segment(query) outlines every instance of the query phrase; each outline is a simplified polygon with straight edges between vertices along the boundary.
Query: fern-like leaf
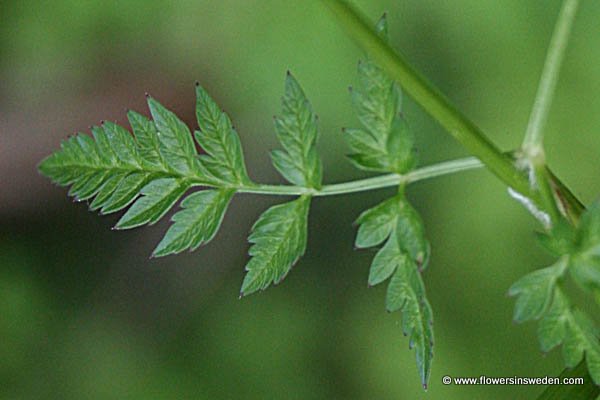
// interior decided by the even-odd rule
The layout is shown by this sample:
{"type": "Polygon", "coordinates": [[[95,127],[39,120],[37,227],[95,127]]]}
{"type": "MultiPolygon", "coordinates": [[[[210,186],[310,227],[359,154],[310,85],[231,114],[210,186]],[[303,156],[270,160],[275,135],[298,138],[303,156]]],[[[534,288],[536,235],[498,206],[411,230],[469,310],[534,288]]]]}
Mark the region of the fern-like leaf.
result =
{"type": "Polygon", "coordinates": [[[292,267],[305,252],[307,237],[307,219],[311,197],[303,196],[290,202],[274,206],[265,211],[253,226],[249,239],[252,244],[249,253],[252,257],[246,266],[247,273],[244,279],[241,290],[241,297],[259,290],[264,290],[272,283],[277,284],[286,276],[292,267]]]}
{"type": "Polygon", "coordinates": [[[190,130],[177,116],[152,98],[148,96],[148,104],[153,120],[133,111],[128,111],[128,119],[135,135],[113,122],[103,122],[101,127],[92,127],[93,138],[81,133],[64,141],[61,150],[46,158],[39,166],[40,171],[59,185],[71,187],[69,194],[79,200],[93,200],[90,205],[91,210],[100,209],[103,214],[115,212],[133,204],[117,223],[116,229],[127,229],[154,223],[164,216],[192,185],[210,185],[218,189],[193,193],[182,202],[183,210],[173,216],[174,223],[156,249],[153,255],[161,256],[195,248],[211,240],[220,224],[227,206],[235,190],[227,186],[249,182],[244,166],[239,140],[227,116],[223,114],[203,90],[198,89],[197,115],[204,128],[197,136],[207,154],[199,158],[190,130]],[[224,146],[233,156],[231,164],[223,163],[230,159],[221,151],[224,146]]]}
{"type": "MultiPolygon", "coordinates": [[[[211,188],[190,194],[181,203],[181,210],[172,217],[172,225],[154,251],[152,256],[162,256],[178,253],[188,249],[193,250],[212,239],[220,226],[230,200],[239,188],[254,186],[247,174],[240,140],[228,116],[218,106],[201,86],[196,87],[196,114],[200,130],[195,132],[195,138],[206,154],[198,155],[190,129],[174,114],[150,96],[148,102],[152,120],[132,110],[127,113],[134,135],[115,123],[105,122],[99,127],[92,127],[93,138],[81,133],[63,142],[62,149],[45,159],[39,166],[40,171],[58,184],[71,187],[69,194],[79,200],[91,200],[90,208],[104,214],[118,211],[133,203],[117,223],[116,229],[127,229],[158,222],[192,186],[207,186],[211,188]]],[[[307,195],[288,203],[270,208],[258,220],[249,239],[253,244],[241,293],[248,294],[281,281],[306,249],[306,228],[310,197],[307,195]]],[[[296,80],[288,73],[281,117],[276,119],[277,135],[284,149],[274,154],[274,164],[281,173],[292,182],[313,189],[321,186],[321,163],[316,152],[317,129],[315,116],[308,101],[296,80]]]]}
{"type": "Polygon", "coordinates": [[[434,341],[433,330],[433,314],[427,299],[420,271],[425,268],[428,261],[429,245],[423,234],[423,226],[418,214],[402,196],[399,194],[360,214],[357,220],[359,226],[355,244],[357,248],[373,247],[385,242],[374,257],[369,274],[369,285],[376,285],[391,277],[387,292],[386,307],[389,311],[402,311],[402,326],[404,334],[409,336],[409,347],[415,348],[417,365],[422,383],[426,387],[429,380],[434,341]]]}
{"type": "MultiPolygon", "coordinates": [[[[248,240],[252,245],[249,251],[251,258],[246,267],[247,272],[239,295],[244,296],[266,288],[272,284],[278,284],[289,272],[292,267],[305,252],[307,237],[307,219],[311,199],[311,195],[305,195],[293,201],[272,207],[262,214],[253,227],[248,240]]],[[[284,150],[276,150],[271,153],[273,164],[283,177],[290,182],[308,189],[320,189],[322,179],[322,166],[316,148],[318,133],[316,117],[302,89],[294,77],[288,72],[285,83],[285,91],[282,100],[282,115],[275,118],[276,134],[284,150]]]]}

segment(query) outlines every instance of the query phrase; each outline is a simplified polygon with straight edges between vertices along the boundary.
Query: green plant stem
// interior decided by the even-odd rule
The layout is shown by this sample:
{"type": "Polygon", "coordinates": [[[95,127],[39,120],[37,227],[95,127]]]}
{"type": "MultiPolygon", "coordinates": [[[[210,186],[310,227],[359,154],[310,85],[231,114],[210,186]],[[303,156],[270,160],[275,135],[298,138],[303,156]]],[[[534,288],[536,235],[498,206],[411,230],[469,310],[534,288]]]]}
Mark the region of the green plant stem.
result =
{"type": "MultiPolygon", "coordinates": [[[[389,174],[358,180],[327,185],[325,185],[320,189],[315,189],[289,185],[275,185],[261,184],[240,186],[235,188],[239,193],[291,196],[292,195],[303,195],[308,194],[316,197],[321,196],[330,196],[367,191],[406,184],[467,170],[479,168],[484,166],[477,158],[472,157],[465,158],[447,161],[416,169],[406,174],[389,174]]],[[[199,183],[195,186],[207,186],[203,183],[199,183]]]]}
{"type": "MultiPolygon", "coordinates": [[[[508,153],[502,153],[483,133],[479,128],[451,104],[449,100],[406,62],[404,58],[385,43],[371,28],[372,24],[346,1],[342,0],[321,0],[332,11],[337,20],[348,32],[350,37],[394,79],[399,82],[403,89],[472,154],[482,161],[486,167],[510,187],[533,201],[540,209],[547,209],[548,205],[542,200],[540,193],[532,188],[525,173],[517,167],[508,153]]],[[[552,179],[553,187],[559,197],[567,203],[566,208],[572,222],[576,222],[580,214],[584,209],[581,204],[567,187],[549,172],[552,179]]]]}
{"type": "Polygon", "coordinates": [[[579,0],[564,0],[549,46],[535,99],[522,146],[523,151],[527,157],[536,157],[538,153],[543,153],[543,140],[544,128],[549,114],[550,108],[554,95],[562,63],[570,34],[579,4],[579,0]]]}
{"type": "Polygon", "coordinates": [[[510,187],[530,198],[537,196],[531,190],[525,175],[513,165],[512,160],[498,149],[482,132],[479,128],[452,105],[448,99],[405,61],[403,57],[386,44],[371,28],[372,24],[345,1],[341,0],[322,0],[325,5],[329,7],[339,22],[349,33],[351,38],[395,80],[401,85],[403,89],[472,154],[481,160],[491,172],[495,174],[510,187]]]}
{"type": "MultiPolygon", "coordinates": [[[[556,196],[550,182],[553,182],[555,187],[561,186],[555,182],[554,177],[545,166],[545,156],[543,144],[544,129],[547,121],[559,76],[560,70],[579,3],[579,0],[564,0],[551,38],[538,88],[522,146],[520,164],[530,171],[530,176],[534,177],[531,183],[535,190],[539,191],[546,208],[553,221],[557,221],[562,216],[557,206],[557,199],[563,204],[564,199],[560,194],[556,196]]],[[[579,206],[578,201],[569,206],[564,206],[565,214],[571,221],[576,223],[577,218],[570,209],[579,206]]]]}

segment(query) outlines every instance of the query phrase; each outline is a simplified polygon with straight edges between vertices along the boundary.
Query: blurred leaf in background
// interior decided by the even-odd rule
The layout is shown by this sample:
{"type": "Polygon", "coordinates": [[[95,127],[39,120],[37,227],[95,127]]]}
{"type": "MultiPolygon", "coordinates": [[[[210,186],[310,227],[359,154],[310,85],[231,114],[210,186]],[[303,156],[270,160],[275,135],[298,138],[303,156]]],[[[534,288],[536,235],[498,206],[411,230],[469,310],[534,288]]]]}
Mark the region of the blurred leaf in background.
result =
{"type": "MultiPolygon", "coordinates": [[[[261,211],[273,204],[272,200],[246,195],[235,198],[214,241],[198,251],[149,261],[147,257],[168,226],[164,222],[140,231],[109,232],[119,216],[100,218],[37,175],[36,164],[68,135],[105,120],[126,124],[126,108],[143,110],[147,91],[194,128],[194,81],[199,81],[230,116],[244,146],[246,162],[252,178],[262,182],[282,182],[269,164],[268,151],[277,147],[271,117],[279,111],[281,82],[288,68],[295,72],[320,119],[319,153],[323,155],[324,183],[362,176],[346,161],[341,127],[358,126],[346,88],[355,82],[356,61],[362,56],[317,1],[285,2],[272,0],[134,1],[121,2],[56,0],[51,2],[5,0],[0,3],[0,183],[0,399],[93,399],[252,398],[261,399],[390,398],[530,398],[543,388],[499,386],[442,386],[441,376],[557,376],[561,370],[560,354],[540,357],[534,326],[514,326],[511,321],[513,303],[505,294],[516,278],[551,261],[537,248],[531,231],[535,224],[490,174],[480,171],[417,184],[407,194],[423,218],[433,252],[424,279],[435,316],[437,349],[428,392],[423,394],[414,366],[414,357],[401,334],[400,316],[381,312],[385,287],[366,288],[371,251],[352,251],[355,215],[393,194],[389,191],[313,200],[309,222],[307,251],[294,274],[272,290],[239,301],[237,297],[247,253],[246,235],[261,211]]],[[[358,1],[354,3],[374,20],[387,10],[391,42],[505,150],[515,147],[522,136],[560,0],[358,1]]],[[[547,133],[549,165],[587,204],[600,193],[599,170],[600,97],[599,2],[584,2],[572,36],[547,133]]],[[[407,97],[403,112],[415,135],[421,164],[465,154],[407,97]]]]}

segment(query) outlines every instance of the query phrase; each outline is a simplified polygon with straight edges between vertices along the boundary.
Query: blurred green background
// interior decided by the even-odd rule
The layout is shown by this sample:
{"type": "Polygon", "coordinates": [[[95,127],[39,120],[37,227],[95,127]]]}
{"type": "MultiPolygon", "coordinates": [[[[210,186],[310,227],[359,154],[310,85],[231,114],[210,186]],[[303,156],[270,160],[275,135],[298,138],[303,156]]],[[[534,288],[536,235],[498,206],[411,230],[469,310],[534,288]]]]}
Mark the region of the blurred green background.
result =
{"type": "MultiPolygon", "coordinates": [[[[281,182],[269,163],[268,150],[277,147],[271,117],[278,112],[285,73],[289,68],[300,81],[320,117],[321,149],[327,183],[367,176],[347,164],[340,127],[357,125],[347,92],[361,54],[317,1],[243,0],[126,1],[74,0],[5,0],[0,3],[0,343],[0,399],[394,399],[532,398],[544,388],[499,386],[442,386],[441,376],[557,376],[563,368],[558,351],[544,357],[538,349],[534,323],[518,326],[511,322],[513,301],[505,296],[512,281],[550,261],[536,245],[532,233],[537,224],[492,175],[484,170],[414,184],[408,194],[423,216],[434,251],[424,278],[435,314],[436,348],[429,392],[422,392],[414,360],[399,326],[400,315],[384,312],[385,286],[367,289],[366,280],[373,252],[354,252],[352,222],[361,211],[391,194],[389,190],[315,200],[310,213],[308,252],[281,285],[238,301],[247,250],[246,237],[255,218],[276,199],[245,195],[236,197],[215,240],[198,251],[156,260],[147,259],[168,226],[167,218],[154,227],[122,232],[110,232],[118,216],[100,217],[68,199],[65,192],[37,174],[35,165],[67,136],[106,119],[125,124],[127,107],[146,113],[144,93],[149,92],[194,127],[194,81],[200,81],[231,116],[242,139],[251,176],[262,182],[281,182]]],[[[546,48],[560,4],[559,0],[403,0],[355,1],[373,21],[387,10],[393,44],[505,150],[517,147],[524,131],[546,48]]],[[[576,23],[547,130],[548,158],[556,173],[588,204],[600,193],[600,95],[600,1],[584,1],[576,23]]],[[[416,134],[422,165],[467,154],[409,98],[405,100],[405,113],[416,134]]]]}

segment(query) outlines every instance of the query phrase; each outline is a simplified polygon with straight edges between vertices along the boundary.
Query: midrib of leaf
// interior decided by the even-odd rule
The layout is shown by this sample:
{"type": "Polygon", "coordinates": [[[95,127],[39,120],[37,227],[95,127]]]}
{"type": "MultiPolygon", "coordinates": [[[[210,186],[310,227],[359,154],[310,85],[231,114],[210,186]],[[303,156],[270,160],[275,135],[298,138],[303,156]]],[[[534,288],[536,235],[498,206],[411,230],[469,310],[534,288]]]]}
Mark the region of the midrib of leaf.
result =
{"type": "MultiPolygon", "coordinates": [[[[302,140],[298,137],[291,130],[287,129],[288,132],[293,141],[296,143],[301,150],[301,164],[294,163],[295,166],[299,168],[302,172],[305,182],[310,182],[310,177],[308,159],[307,157],[310,150],[310,144],[302,140]]],[[[294,113],[295,120],[300,132],[305,133],[306,131],[306,125],[302,124],[299,117],[299,113],[294,113]]]]}
{"type": "Polygon", "coordinates": [[[163,175],[166,177],[171,177],[184,179],[195,184],[203,185],[208,184],[199,175],[187,175],[179,174],[169,168],[160,169],[141,166],[137,168],[123,165],[118,166],[107,164],[97,164],[73,162],[75,163],[62,163],[57,166],[53,166],[48,168],[63,168],[68,167],[84,169],[97,172],[101,172],[105,171],[110,172],[120,172],[133,173],[137,172],[141,173],[163,175]]]}
{"type": "MultiPolygon", "coordinates": [[[[233,155],[228,146],[225,146],[222,140],[213,140],[213,142],[217,143],[220,148],[225,156],[226,162],[220,162],[217,158],[211,157],[212,161],[217,163],[227,168],[234,173],[233,174],[238,182],[243,182],[244,178],[241,171],[236,168],[235,161],[233,155]]],[[[211,119],[210,124],[212,130],[218,132],[218,121],[215,116],[211,114],[211,119]]],[[[227,132],[226,135],[231,134],[231,132],[227,132]]]]}

